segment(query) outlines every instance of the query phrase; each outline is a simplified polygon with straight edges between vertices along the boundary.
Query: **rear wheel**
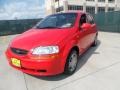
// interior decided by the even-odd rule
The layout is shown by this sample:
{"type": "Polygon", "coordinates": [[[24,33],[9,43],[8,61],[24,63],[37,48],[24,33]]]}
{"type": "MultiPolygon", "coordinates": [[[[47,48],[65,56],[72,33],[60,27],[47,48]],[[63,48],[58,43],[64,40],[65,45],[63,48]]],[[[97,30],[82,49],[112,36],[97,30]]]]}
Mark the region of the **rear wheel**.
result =
{"type": "Polygon", "coordinates": [[[78,61],[78,55],[76,50],[72,50],[68,57],[66,62],[65,69],[64,73],[70,75],[74,73],[76,69],[78,61]]]}
{"type": "Polygon", "coordinates": [[[97,41],[98,39],[97,34],[92,45],[93,46],[97,46],[97,41]]]}

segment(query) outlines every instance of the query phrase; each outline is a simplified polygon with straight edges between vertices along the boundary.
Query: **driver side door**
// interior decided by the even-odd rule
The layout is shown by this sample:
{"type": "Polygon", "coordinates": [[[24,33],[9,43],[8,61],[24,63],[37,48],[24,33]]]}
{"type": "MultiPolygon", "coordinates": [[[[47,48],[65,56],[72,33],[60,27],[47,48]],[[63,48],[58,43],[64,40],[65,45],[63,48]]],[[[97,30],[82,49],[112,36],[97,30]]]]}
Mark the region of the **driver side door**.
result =
{"type": "Polygon", "coordinates": [[[78,45],[82,54],[87,48],[89,44],[89,40],[88,37],[89,39],[88,35],[89,37],[88,29],[86,29],[82,28],[82,25],[86,23],[87,23],[87,18],[86,14],[82,14],[80,17],[79,24],[79,28],[78,32],[79,40],[78,44],[80,45],[78,45]]]}

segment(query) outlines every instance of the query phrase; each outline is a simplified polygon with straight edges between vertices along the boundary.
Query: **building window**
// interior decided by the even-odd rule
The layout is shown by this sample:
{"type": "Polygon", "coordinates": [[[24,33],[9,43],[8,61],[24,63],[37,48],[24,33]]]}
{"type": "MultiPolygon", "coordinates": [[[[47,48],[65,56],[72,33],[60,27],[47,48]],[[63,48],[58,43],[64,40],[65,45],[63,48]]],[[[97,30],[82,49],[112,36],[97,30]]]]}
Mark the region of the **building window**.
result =
{"type": "Polygon", "coordinates": [[[94,0],[85,0],[88,1],[96,1],[94,0]]]}
{"type": "Polygon", "coordinates": [[[56,12],[60,12],[64,10],[63,7],[62,5],[62,7],[56,8],[56,12]]]}
{"type": "Polygon", "coordinates": [[[55,2],[58,2],[60,0],[55,0],[55,2]]]}
{"type": "Polygon", "coordinates": [[[98,0],[98,2],[105,2],[105,0],[98,0]]]}
{"type": "Polygon", "coordinates": [[[109,3],[114,3],[116,1],[114,0],[108,0],[109,3]]]}
{"type": "Polygon", "coordinates": [[[68,5],[68,10],[83,10],[83,6],[72,5],[68,5]]]}
{"type": "Polygon", "coordinates": [[[115,9],[111,7],[110,8],[109,6],[108,11],[114,11],[115,9]]]}
{"type": "Polygon", "coordinates": [[[98,7],[98,12],[105,12],[105,7],[98,7]]]}
{"type": "Polygon", "coordinates": [[[91,14],[95,14],[95,7],[89,6],[86,7],[86,12],[90,13],[91,14]]]}

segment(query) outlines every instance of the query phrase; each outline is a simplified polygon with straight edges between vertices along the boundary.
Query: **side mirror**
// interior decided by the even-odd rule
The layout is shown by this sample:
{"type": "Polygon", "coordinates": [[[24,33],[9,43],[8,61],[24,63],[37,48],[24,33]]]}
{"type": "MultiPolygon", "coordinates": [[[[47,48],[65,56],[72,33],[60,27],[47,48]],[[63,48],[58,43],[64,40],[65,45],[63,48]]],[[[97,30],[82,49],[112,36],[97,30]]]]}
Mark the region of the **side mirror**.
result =
{"type": "Polygon", "coordinates": [[[81,29],[85,30],[89,30],[91,28],[91,24],[87,23],[83,23],[81,27],[81,29]]]}

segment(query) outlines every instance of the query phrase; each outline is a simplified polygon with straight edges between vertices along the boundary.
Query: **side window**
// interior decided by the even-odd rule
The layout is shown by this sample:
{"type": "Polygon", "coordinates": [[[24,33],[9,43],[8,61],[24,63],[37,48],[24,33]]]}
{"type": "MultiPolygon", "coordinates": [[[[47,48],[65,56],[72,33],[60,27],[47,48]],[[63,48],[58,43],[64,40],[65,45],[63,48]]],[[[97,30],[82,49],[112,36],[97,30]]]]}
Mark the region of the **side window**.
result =
{"type": "Polygon", "coordinates": [[[81,15],[80,21],[80,25],[83,25],[81,24],[86,23],[86,14],[82,14],[84,15],[81,15]]]}
{"type": "Polygon", "coordinates": [[[87,22],[91,24],[94,24],[94,20],[93,17],[88,14],[87,15],[87,22]]]}

